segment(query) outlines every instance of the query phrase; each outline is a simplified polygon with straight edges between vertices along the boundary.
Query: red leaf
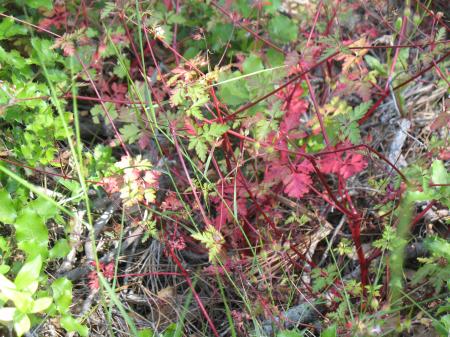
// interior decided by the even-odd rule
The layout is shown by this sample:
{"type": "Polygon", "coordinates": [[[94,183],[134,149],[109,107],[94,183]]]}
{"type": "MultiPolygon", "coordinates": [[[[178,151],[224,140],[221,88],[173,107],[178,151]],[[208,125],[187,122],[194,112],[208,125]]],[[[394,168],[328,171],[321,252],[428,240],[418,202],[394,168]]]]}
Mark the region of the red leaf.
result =
{"type": "Polygon", "coordinates": [[[352,154],[347,154],[343,162],[342,166],[339,167],[339,174],[345,179],[347,179],[352,176],[362,171],[366,168],[367,164],[367,163],[362,155],[357,153],[350,153],[352,154]]]}
{"type": "Polygon", "coordinates": [[[283,183],[287,186],[284,188],[284,193],[293,198],[302,198],[305,194],[309,192],[309,187],[312,183],[311,177],[309,175],[302,173],[295,173],[283,179],[283,183]]]}
{"type": "Polygon", "coordinates": [[[186,130],[187,133],[192,136],[196,136],[197,134],[197,132],[195,128],[192,124],[190,119],[186,118],[185,118],[184,122],[184,126],[186,130]]]}
{"type": "Polygon", "coordinates": [[[312,180],[310,176],[310,172],[312,171],[312,166],[308,161],[304,161],[296,167],[296,171],[290,175],[284,177],[283,180],[285,187],[284,191],[288,196],[296,198],[301,198],[310,191],[310,185],[312,185],[312,180]]]}
{"type": "Polygon", "coordinates": [[[280,125],[280,131],[285,134],[291,130],[298,128],[300,124],[300,116],[306,112],[308,108],[308,102],[302,98],[303,92],[303,88],[299,85],[290,85],[287,89],[277,94],[277,95],[283,102],[282,108],[286,113],[280,125]]]}
{"type": "MultiPolygon", "coordinates": [[[[335,174],[345,179],[347,179],[352,176],[364,170],[367,166],[367,162],[364,157],[364,156],[360,154],[353,151],[345,151],[344,153],[340,152],[335,153],[324,156],[320,161],[320,168],[323,173],[330,174],[335,174]]],[[[340,147],[349,145],[347,144],[343,144],[340,147]]]]}

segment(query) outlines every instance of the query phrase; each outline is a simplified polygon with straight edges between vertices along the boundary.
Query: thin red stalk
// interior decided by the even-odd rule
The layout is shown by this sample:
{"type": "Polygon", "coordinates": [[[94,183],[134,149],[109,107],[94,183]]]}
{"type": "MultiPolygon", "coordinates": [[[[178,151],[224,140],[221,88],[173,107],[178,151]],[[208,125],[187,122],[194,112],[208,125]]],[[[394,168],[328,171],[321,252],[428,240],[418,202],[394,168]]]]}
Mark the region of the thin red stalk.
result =
{"type": "Polygon", "coordinates": [[[227,116],[226,119],[229,120],[236,116],[238,114],[244,111],[249,109],[257,104],[287,87],[301,78],[306,74],[312,70],[318,67],[324,63],[329,59],[339,54],[339,52],[336,52],[324,59],[318,62],[306,70],[301,72],[277,88],[271,91],[265,95],[259,98],[252,102],[246,104],[238,109],[233,113],[227,116]]]}
{"type": "Polygon", "coordinates": [[[437,65],[435,61],[433,59],[432,61],[434,68],[436,71],[439,77],[446,82],[447,86],[450,87],[450,83],[437,65]]]}
{"type": "MultiPolygon", "coordinates": [[[[313,89],[309,79],[309,76],[305,73],[304,78],[307,84],[310,95],[313,102],[314,107],[316,116],[317,116],[320,126],[322,134],[324,138],[324,140],[328,148],[330,145],[330,141],[326,132],[326,130],[324,124],[323,119],[320,113],[320,109],[315,96],[314,89],[313,89]]],[[[302,68],[300,65],[300,69],[302,70],[302,68]]]]}
{"type": "MultiPolygon", "coordinates": [[[[204,76],[205,74],[198,68],[187,59],[182,56],[178,51],[174,49],[166,42],[160,38],[157,38],[158,40],[159,41],[176,56],[177,56],[186,62],[187,65],[189,66],[199,74],[199,75],[204,76]]],[[[145,26],[144,29],[146,29],[145,26]]]]}
{"type": "Polygon", "coordinates": [[[187,283],[191,290],[196,301],[199,306],[200,310],[207,321],[215,337],[219,337],[218,331],[217,330],[214,324],[206,310],[197,292],[196,291],[191,279],[188,273],[179,260],[173,250],[174,249],[170,249],[170,255],[175,264],[176,264],[181,271],[187,283]]]}
{"type": "MultiPolygon", "coordinates": [[[[437,44],[444,43],[448,43],[449,41],[450,40],[440,41],[436,42],[435,39],[435,35],[432,42],[421,44],[417,44],[411,43],[411,46],[417,48],[421,49],[426,46],[430,46],[431,50],[433,50],[436,45],[437,44]]],[[[383,22],[389,29],[394,30],[394,29],[390,23],[383,17],[381,18],[383,22]]],[[[439,75],[441,72],[434,60],[432,61],[433,65],[439,75]]],[[[397,45],[392,47],[397,48],[405,48],[410,47],[407,45],[397,45]]],[[[436,15],[432,15],[433,17],[433,26],[432,30],[434,31],[434,26],[437,19],[438,18],[434,16],[436,15]]],[[[411,41],[407,35],[405,39],[411,42],[411,41]]],[[[403,18],[402,24],[405,20],[403,18]]],[[[444,78],[446,80],[445,75],[444,78]]]]}
{"type": "Polygon", "coordinates": [[[313,154],[311,155],[314,156],[321,156],[323,155],[336,153],[354,149],[361,148],[361,147],[365,148],[371,152],[375,153],[378,157],[384,161],[401,176],[403,180],[408,184],[408,180],[400,170],[383,155],[379,152],[370,146],[365,144],[359,144],[361,145],[356,145],[338,149],[336,149],[333,151],[325,151],[313,154]]]}
{"type": "Polygon", "coordinates": [[[320,13],[320,11],[323,5],[323,0],[321,0],[318,5],[317,7],[316,14],[314,18],[313,25],[313,27],[310,32],[306,43],[306,47],[308,47],[314,31],[314,27],[316,26],[320,13]]]}
{"type": "Polygon", "coordinates": [[[315,160],[313,156],[309,154],[307,154],[300,152],[289,150],[263,142],[259,142],[256,140],[247,136],[244,136],[232,130],[229,130],[226,132],[241,139],[246,140],[253,143],[258,143],[264,147],[271,147],[279,151],[304,157],[306,159],[312,164],[314,170],[322,184],[327,191],[330,197],[335,203],[335,207],[339,206],[341,211],[346,214],[350,212],[344,208],[346,207],[341,207],[339,202],[334,195],[326,182],[326,181],[319,169],[315,160]]]}
{"type": "Polygon", "coordinates": [[[295,246],[291,244],[290,247],[302,260],[308,263],[311,267],[312,268],[316,268],[317,266],[314,262],[306,258],[306,256],[298,250],[295,246]]]}
{"type": "Polygon", "coordinates": [[[419,4],[420,7],[430,15],[437,21],[448,31],[450,31],[450,29],[445,23],[442,19],[442,17],[438,17],[434,12],[429,10],[426,6],[421,3],[421,1],[417,0],[414,1],[418,4],[419,4]]]}
{"type": "Polygon", "coordinates": [[[450,52],[447,52],[441,57],[437,60],[436,60],[434,65],[433,63],[420,71],[410,78],[409,79],[393,88],[394,90],[394,91],[402,87],[419,77],[433,67],[438,64],[445,60],[450,54],[450,52]]]}
{"type": "Polygon", "coordinates": [[[176,149],[178,156],[186,177],[191,188],[195,199],[199,208],[201,214],[206,225],[212,225],[212,223],[209,218],[208,218],[200,200],[198,196],[197,190],[191,179],[187,168],[182,154],[178,143],[177,136],[174,129],[171,126],[171,130],[173,137],[174,141],[174,145],[176,149]]]}
{"type": "MultiPolygon", "coordinates": [[[[175,24],[174,27],[173,37],[172,44],[173,49],[177,50],[177,38],[178,24],[175,24]]],[[[177,15],[178,14],[180,9],[180,1],[178,0],[176,0],[176,7],[175,11],[177,15]]],[[[175,62],[178,67],[179,64],[179,59],[178,55],[175,55],[175,62]]]]}
{"type": "MultiPolygon", "coordinates": [[[[409,44],[385,45],[365,46],[358,46],[348,47],[346,48],[352,50],[371,49],[387,49],[408,48],[418,48],[430,46],[430,42],[426,43],[418,44],[413,43],[409,44]]],[[[450,42],[450,40],[441,40],[443,41],[439,41],[433,42],[436,44],[446,44],[450,42]]]]}
{"type": "MultiPolygon", "coordinates": [[[[0,157],[0,161],[2,161],[15,166],[25,168],[41,174],[52,176],[56,176],[62,178],[66,180],[71,180],[78,181],[79,179],[63,174],[59,174],[54,172],[50,172],[32,167],[25,164],[20,163],[3,157],[0,157]]],[[[86,182],[94,184],[102,185],[104,183],[96,181],[86,180],[85,179],[86,182]]]]}
{"type": "Polygon", "coordinates": [[[424,216],[436,203],[436,202],[437,201],[433,200],[414,218],[410,225],[410,230],[412,230],[415,226],[424,216]]]}
{"type": "Polygon", "coordinates": [[[21,23],[32,27],[39,31],[41,31],[51,35],[55,37],[60,38],[61,36],[51,31],[28,22],[6,14],[0,13],[0,16],[3,17],[13,19],[13,20],[21,23]]]}
{"type": "MultiPolygon", "coordinates": [[[[385,87],[385,91],[388,91],[390,86],[397,62],[400,49],[401,48],[396,48],[395,51],[387,81],[385,87]]],[[[403,14],[402,24],[399,35],[399,39],[398,44],[401,44],[404,38],[404,36],[408,21],[406,16],[404,15],[403,14]]]]}
{"type": "MultiPolygon", "coordinates": [[[[327,190],[334,202],[338,205],[340,204],[335,198],[333,194],[327,185],[325,180],[317,166],[314,157],[317,157],[328,154],[333,154],[362,147],[374,153],[381,159],[394,169],[402,178],[405,182],[409,182],[402,172],[383,155],[376,150],[369,146],[364,144],[351,146],[346,148],[336,149],[332,151],[325,151],[313,154],[307,154],[300,152],[285,149],[271,144],[267,144],[263,142],[259,142],[260,145],[264,147],[271,147],[279,151],[297,155],[302,156],[311,162],[321,182],[327,190]]],[[[237,137],[241,139],[249,141],[249,142],[258,143],[256,140],[247,136],[244,136],[232,130],[227,130],[228,133],[237,137]]]]}
{"type": "MultiPolygon", "coordinates": [[[[315,94],[314,90],[310,82],[309,77],[307,73],[306,72],[303,78],[304,78],[307,84],[310,95],[314,105],[315,113],[318,119],[323,137],[328,148],[330,144],[330,142],[328,136],[326,132],[322,117],[320,113],[319,105],[318,105],[315,94]]],[[[314,21],[306,44],[306,48],[307,48],[311,37],[315,29],[322,5],[322,1],[321,1],[318,6],[318,7],[314,21]]],[[[300,62],[299,64],[301,72],[303,72],[303,68],[300,62]]]]}
{"type": "Polygon", "coordinates": [[[326,36],[328,36],[330,32],[333,22],[336,16],[337,12],[339,8],[340,2],[340,0],[338,0],[337,3],[338,4],[333,5],[333,13],[330,19],[327,24],[324,34],[326,36]]]}
{"type": "Polygon", "coordinates": [[[168,87],[161,70],[156,59],[150,40],[148,35],[148,31],[145,29],[143,30],[147,46],[150,52],[152,60],[159,75],[166,89],[168,89],[168,87]]]}
{"type": "Polygon", "coordinates": [[[175,272],[148,272],[144,273],[137,273],[121,274],[116,276],[117,278],[134,277],[156,276],[184,276],[183,273],[175,272]]]}
{"type": "Polygon", "coordinates": [[[361,219],[352,219],[351,221],[349,218],[349,226],[351,231],[352,239],[355,245],[355,247],[358,257],[360,267],[361,271],[361,281],[363,288],[368,284],[368,266],[367,261],[365,257],[361,242],[361,232],[360,234],[361,226],[361,219]]]}
{"type": "MultiPolygon", "coordinates": [[[[119,14],[120,21],[121,21],[123,26],[125,29],[126,34],[131,46],[132,50],[134,54],[134,58],[137,60],[139,67],[144,74],[144,70],[140,55],[137,50],[135,45],[134,40],[130,32],[127,24],[125,20],[123,11],[122,10],[119,14]]],[[[147,79],[143,79],[146,81],[147,81],[147,79]]]]}

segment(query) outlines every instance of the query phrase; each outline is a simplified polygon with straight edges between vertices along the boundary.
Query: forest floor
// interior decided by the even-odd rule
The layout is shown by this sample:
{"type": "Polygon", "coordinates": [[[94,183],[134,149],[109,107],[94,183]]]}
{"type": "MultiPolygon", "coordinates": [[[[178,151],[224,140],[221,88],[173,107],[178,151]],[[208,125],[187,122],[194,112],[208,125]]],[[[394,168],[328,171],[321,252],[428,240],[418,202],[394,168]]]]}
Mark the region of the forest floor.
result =
{"type": "Polygon", "coordinates": [[[370,1],[310,0],[236,1],[166,0],[161,1],[9,0],[0,3],[0,325],[0,336],[259,336],[263,337],[338,336],[450,336],[450,224],[449,80],[449,8],[445,1],[370,1]]]}

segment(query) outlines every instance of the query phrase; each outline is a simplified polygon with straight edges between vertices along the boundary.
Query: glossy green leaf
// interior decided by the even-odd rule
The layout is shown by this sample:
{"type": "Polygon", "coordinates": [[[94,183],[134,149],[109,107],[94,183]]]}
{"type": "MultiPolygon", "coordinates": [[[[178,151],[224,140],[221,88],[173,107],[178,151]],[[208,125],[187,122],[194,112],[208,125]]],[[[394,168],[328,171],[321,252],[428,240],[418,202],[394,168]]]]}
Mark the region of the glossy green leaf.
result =
{"type": "Polygon", "coordinates": [[[14,330],[15,330],[18,337],[22,336],[24,334],[29,331],[31,327],[31,323],[29,317],[25,314],[18,311],[16,311],[14,317],[14,330]]]}
{"type": "Polygon", "coordinates": [[[17,308],[9,307],[2,307],[4,308],[0,308],[0,322],[9,322],[13,321],[16,309],[17,308]]]}
{"type": "Polygon", "coordinates": [[[5,264],[0,264],[0,274],[4,274],[3,275],[7,273],[10,269],[10,266],[9,266],[5,264]]]}
{"type": "Polygon", "coordinates": [[[153,337],[154,335],[154,334],[153,330],[149,329],[143,329],[138,332],[138,337],[153,337]]]}
{"type": "Polygon", "coordinates": [[[25,263],[20,270],[16,277],[14,282],[18,290],[26,289],[35,282],[39,279],[39,275],[42,267],[42,256],[38,255],[25,263]]]}
{"type": "Polygon", "coordinates": [[[48,10],[52,9],[53,5],[53,1],[51,0],[26,0],[26,3],[29,7],[38,9],[39,8],[44,8],[48,10]]]}
{"type": "Polygon", "coordinates": [[[448,173],[444,165],[443,161],[439,160],[435,160],[432,164],[432,173],[431,177],[434,184],[448,184],[449,179],[448,178],[448,173]]]}
{"type": "Polygon", "coordinates": [[[62,327],[68,332],[76,332],[81,335],[80,336],[84,337],[89,335],[89,329],[85,326],[80,323],[73,317],[69,315],[66,315],[61,318],[60,322],[62,327]]]}
{"type": "Polygon", "coordinates": [[[71,248],[69,243],[68,243],[67,239],[61,239],[56,242],[54,246],[49,252],[49,257],[50,259],[61,258],[65,257],[69,253],[71,248]]]}
{"type": "Polygon", "coordinates": [[[13,204],[13,202],[8,192],[3,188],[4,189],[0,189],[0,222],[2,222],[6,224],[13,224],[17,216],[17,214],[13,204]]]}
{"type": "Polygon", "coordinates": [[[320,336],[323,337],[336,337],[337,335],[337,330],[336,325],[333,325],[327,328],[323,331],[322,332],[320,336]]]}
{"type": "Polygon", "coordinates": [[[52,298],[50,297],[43,297],[34,301],[33,305],[29,313],[38,313],[42,312],[48,308],[52,303],[52,298]]]}
{"type": "Polygon", "coordinates": [[[66,312],[69,308],[72,303],[72,282],[66,278],[60,278],[53,282],[51,286],[54,300],[60,312],[66,312]]]}
{"type": "Polygon", "coordinates": [[[18,247],[28,254],[31,258],[37,255],[47,256],[48,252],[47,250],[48,240],[48,230],[43,219],[35,211],[30,208],[26,208],[19,214],[14,224],[16,231],[16,239],[18,243],[18,247]]]}
{"type": "Polygon", "coordinates": [[[39,196],[38,198],[32,201],[28,204],[28,206],[34,209],[39,216],[40,216],[45,220],[55,217],[59,212],[59,211],[56,205],[47,199],[43,197],[39,196]]]}
{"type": "Polygon", "coordinates": [[[304,335],[300,332],[295,330],[285,330],[278,332],[276,336],[279,337],[301,337],[304,335]]]}

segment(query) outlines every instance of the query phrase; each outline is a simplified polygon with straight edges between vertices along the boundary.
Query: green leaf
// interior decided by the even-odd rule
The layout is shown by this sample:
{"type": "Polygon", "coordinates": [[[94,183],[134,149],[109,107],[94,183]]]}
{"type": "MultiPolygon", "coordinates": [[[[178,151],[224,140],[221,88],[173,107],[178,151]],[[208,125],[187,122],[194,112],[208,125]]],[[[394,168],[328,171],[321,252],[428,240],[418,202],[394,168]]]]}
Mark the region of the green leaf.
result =
{"type": "Polygon", "coordinates": [[[371,69],[375,70],[382,75],[387,75],[387,72],[384,65],[382,65],[378,59],[372,56],[368,55],[367,54],[364,58],[367,64],[371,69]]]}
{"type": "Polygon", "coordinates": [[[203,141],[199,140],[196,144],[195,146],[195,150],[198,156],[203,163],[206,159],[207,150],[207,146],[203,141]]]}
{"type": "Polygon", "coordinates": [[[27,34],[27,30],[25,26],[24,25],[16,24],[12,18],[6,18],[1,21],[0,26],[0,40],[6,39],[11,37],[14,36],[21,35],[25,35],[27,34]]]}
{"type": "Polygon", "coordinates": [[[54,66],[57,59],[58,59],[59,55],[52,49],[53,43],[51,40],[42,39],[38,38],[31,38],[31,43],[37,55],[35,59],[39,64],[43,63],[44,65],[54,66]]]}
{"type": "MultiPolygon", "coordinates": [[[[3,275],[7,273],[10,269],[10,266],[9,266],[5,264],[0,264],[0,274],[4,274],[3,275]]],[[[0,316],[1,318],[1,314],[0,316]]]]}
{"type": "Polygon", "coordinates": [[[124,141],[130,144],[135,142],[135,141],[139,139],[141,130],[134,124],[127,124],[120,128],[120,132],[122,136],[124,141]]]}
{"type": "MultiPolygon", "coordinates": [[[[101,104],[98,104],[91,108],[90,112],[94,123],[99,124],[101,120],[100,119],[101,116],[102,118],[106,125],[110,125],[110,121],[108,117],[105,113],[101,104]]],[[[114,103],[110,102],[105,102],[104,105],[110,116],[112,120],[115,120],[118,116],[118,114],[114,103]]]]}
{"type": "Polygon", "coordinates": [[[40,313],[49,308],[52,303],[52,298],[50,297],[43,297],[34,301],[33,305],[29,313],[40,313]]]}
{"type": "Polygon", "coordinates": [[[214,227],[212,225],[208,225],[205,229],[205,231],[191,234],[192,237],[197,240],[204,244],[208,250],[209,256],[209,261],[213,261],[217,258],[219,253],[222,248],[222,246],[225,242],[225,241],[220,231],[219,231],[214,227]]]}
{"type": "Polygon", "coordinates": [[[217,138],[222,136],[223,134],[229,130],[229,126],[224,124],[212,123],[209,128],[208,132],[208,136],[209,135],[217,138]]]}
{"type": "Polygon", "coordinates": [[[0,275],[0,292],[4,292],[6,290],[4,289],[8,289],[15,290],[16,289],[16,285],[7,278],[1,274],[0,275]]]}
{"type": "Polygon", "coordinates": [[[368,102],[364,102],[357,106],[353,109],[350,115],[352,121],[357,121],[361,119],[366,113],[368,111],[372,104],[372,101],[366,101],[368,102]]]}
{"type": "Polygon", "coordinates": [[[271,67],[281,66],[284,64],[285,58],[283,54],[276,50],[271,48],[271,49],[268,50],[266,55],[271,67]]]}
{"type": "MultiPolygon", "coordinates": [[[[26,313],[30,311],[33,305],[33,300],[30,294],[26,292],[21,292],[12,288],[3,288],[2,290],[1,288],[1,293],[9,300],[13,302],[18,311],[26,313]]],[[[37,289],[37,282],[35,282],[35,286],[34,284],[35,289],[37,289]]]]}
{"type": "Polygon", "coordinates": [[[243,73],[246,74],[254,73],[258,71],[263,70],[264,68],[262,61],[257,55],[253,54],[252,54],[246,58],[242,65],[243,69],[243,73]]]}
{"type": "MultiPolygon", "coordinates": [[[[245,103],[250,99],[250,95],[244,79],[240,79],[225,83],[219,85],[219,89],[218,94],[222,101],[226,104],[234,106],[239,105],[245,103]]],[[[242,76],[242,74],[238,71],[228,74],[222,73],[219,78],[219,83],[242,76]]]]}
{"type": "Polygon", "coordinates": [[[296,330],[285,330],[278,332],[276,336],[279,337],[300,337],[305,336],[300,331],[296,330]]]}
{"type": "Polygon", "coordinates": [[[6,224],[13,224],[17,216],[17,214],[13,204],[13,202],[8,192],[3,188],[4,189],[0,189],[0,222],[2,222],[6,224]]]}
{"type": "Polygon", "coordinates": [[[14,317],[14,330],[15,330],[18,337],[22,336],[24,334],[29,331],[31,327],[31,323],[29,317],[25,314],[18,311],[16,311],[14,317]]]}
{"type": "Polygon", "coordinates": [[[59,312],[63,313],[68,311],[70,306],[72,303],[72,282],[66,278],[60,278],[53,282],[51,286],[54,300],[59,312]]]}
{"type": "Polygon", "coordinates": [[[57,206],[46,198],[39,196],[38,198],[30,202],[28,205],[29,206],[35,210],[37,214],[43,218],[45,220],[49,220],[47,219],[54,218],[59,212],[57,206]]]}
{"type": "Polygon", "coordinates": [[[280,6],[281,6],[282,2],[281,0],[270,0],[265,3],[263,9],[264,7],[264,11],[270,14],[275,14],[280,6]]]}
{"type": "Polygon", "coordinates": [[[38,280],[42,266],[42,256],[38,255],[32,259],[24,264],[17,275],[14,282],[18,290],[23,290],[28,288],[32,285],[38,280]]]}
{"type": "Polygon", "coordinates": [[[323,337],[336,337],[337,335],[337,330],[336,325],[332,325],[323,331],[322,332],[320,336],[323,337]]]}
{"type": "Polygon", "coordinates": [[[13,321],[16,308],[8,307],[2,307],[4,308],[0,308],[0,322],[9,322],[13,321]]]}
{"type": "Polygon", "coordinates": [[[89,329],[85,326],[79,323],[76,319],[69,315],[68,315],[61,317],[60,323],[63,328],[68,332],[76,332],[81,335],[79,336],[85,337],[89,335],[89,329]]]}
{"type": "Polygon", "coordinates": [[[352,144],[359,144],[361,140],[361,137],[359,128],[357,122],[352,122],[347,126],[346,130],[344,127],[343,131],[345,136],[343,140],[348,137],[352,144]]]}
{"type": "Polygon", "coordinates": [[[47,250],[48,240],[48,230],[43,219],[33,210],[31,208],[27,208],[22,210],[14,224],[16,231],[16,240],[18,243],[18,247],[31,257],[35,257],[37,255],[47,256],[48,252],[47,250]]]}
{"type": "Polygon", "coordinates": [[[431,173],[432,182],[435,184],[448,184],[449,179],[448,178],[448,173],[446,169],[442,160],[434,160],[431,167],[432,175],[431,173]]]}
{"type": "Polygon", "coordinates": [[[124,79],[127,77],[130,67],[131,61],[127,58],[124,56],[122,56],[120,61],[118,61],[118,63],[113,69],[113,73],[118,77],[122,79],[124,79]]]}
{"type": "Polygon", "coordinates": [[[51,0],[26,0],[26,3],[29,7],[37,9],[42,8],[46,8],[44,9],[51,10],[53,7],[53,1],[51,0]]]}
{"type": "Polygon", "coordinates": [[[428,250],[432,252],[434,256],[444,257],[448,262],[450,265],[450,242],[444,239],[434,236],[425,239],[425,245],[428,250]]]}
{"type": "Polygon", "coordinates": [[[138,332],[138,337],[153,337],[154,335],[154,331],[150,329],[143,329],[138,332]]]}
{"type": "Polygon", "coordinates": [[[285,16],[281,15],[272,18],[269,22],[268,28],[270,37],[276,41],[284,43],[288,43],[293,41],[297,39],[298,35],[298,28],[296,24],[292,20],[285,16]]]}
{"type": "Polygon", "coordinates": [[[56,242],[56,243],[53,248],[49,251],[49,258],[52,259],[61,258],[65,257],[69,253],[71,248],[67,240],[68,239],[61,239],[56,242]]]}

